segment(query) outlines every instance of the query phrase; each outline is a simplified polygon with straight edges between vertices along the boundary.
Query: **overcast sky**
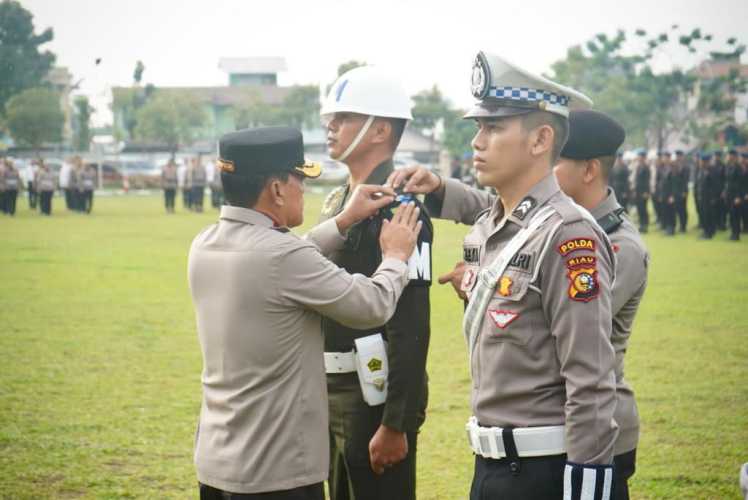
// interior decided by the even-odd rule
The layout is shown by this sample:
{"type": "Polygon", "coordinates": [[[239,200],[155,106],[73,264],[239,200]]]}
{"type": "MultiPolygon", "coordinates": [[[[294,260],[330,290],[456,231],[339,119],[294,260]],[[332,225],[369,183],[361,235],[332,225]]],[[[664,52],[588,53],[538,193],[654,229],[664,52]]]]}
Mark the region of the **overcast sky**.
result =
{"type": "MultiPolygon", "coordinates": [[[[475,1],[339,0],[300,1],[278,0],[22,0],[22,5],[33,13],[37,32],[53,26],[56,38],[45,46],[57,54],[58,65],[69,67],[76,81],[83,77],[80,91],[90,96],[97,109],[105,108],[110,86],[130,85],[136,60],[142,60],[146,66],[143,81],[160,86],[206,86],[227,84],[227,76],[217,68],[219,57],[284,56],[289,70],[279,76],[280,84],[326,84],[335,79],[337,65],[352,58],[387,66],[399,72],[409,92],[415,93],[436,83],[453,103],[465,107],[470,101],[469,84],[472,59],[479,49],[501,54],[532,71],[546,72],[554,61],[564,57],[567,47],[584,42],[597,33],[642,28],[652,32],[666,30],[674,23],[686,28],[700,27],[721,41],[733,35],[748,43],[748,0],[682,0],[575,1],[555,2],[548,0],[517,1],[495,0],[488,2],[475,1]],[[103,60],[97,68],[93,62],[99,56],[103,60]]],[[[111,118],[108,112],[95,115],[99,124],[111,118]]],[[[690,65],[695,61],[680,56],[675,64],[690,65]]],[[[661,57],[657,64],[666,65],[672,63],[661,57]]]]}

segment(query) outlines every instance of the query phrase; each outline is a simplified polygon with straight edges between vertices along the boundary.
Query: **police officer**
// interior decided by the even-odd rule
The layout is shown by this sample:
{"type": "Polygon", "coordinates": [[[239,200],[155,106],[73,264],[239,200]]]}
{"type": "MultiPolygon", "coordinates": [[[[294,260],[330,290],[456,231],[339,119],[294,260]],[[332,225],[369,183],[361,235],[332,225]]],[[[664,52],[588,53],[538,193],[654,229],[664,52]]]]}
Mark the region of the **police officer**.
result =
{"type": "Polygon", "coordinates": [[[167,213],[175,213],[175,201],[176,191],[178,187],[178,177],[176,164],[173,159],[170,159],[162,169],[161,178],[161,184],[164,194],[165,206],[167,213]]]}
{"type": "Polygon", "coordinates": [[[5,160],[0,161],[0,210],[4,214],[8,214],[6,198],[6,193],[5,172],[7,168],[7,164],[5,160]]]}
{"type": "Polygon", "coordinates": [[[590,212],[611,240],[616,258],[616,278],[612,291],[612,341],[616,354],[616,389],[617,401],[615,419],[619,426],[619,433],[615,447],[615,475],[613,497],[618,500],[625,500],[629,498],[627,481],[635,472],[635,460],[639,431],[639,417],[633,391],[624,378],[624,359],[634,319],[646,288],[649,256],[641,237],[617,201],[615,193],[607,187],[613,156],[625,139],[623,127],[610,117],[597,111],[571,111],[569,119],[570,136],[561,154],[561,159],[554,170],[562,190],[590,212]]]}
{"type": "Polygon", "coordinates": [[[52,200],[56,187],[57,175],[45,164],[43,160],[39,159],[39,170],[37,171],[36,178],[34,183],[39,192],[39,207],[42,214],[45,215],[50,216],[52,212],[52,200]]]}
{"type": "Polygon", "coordinates": [[[686,162],[685,156],[683,150],[679,149],[675,151],[675,159],[672,164],[675,177],[674,204],[675,215],[677,219],[677,226],[679,226],[681,234],[687,231],[688,216],[687,203],[689,190],[688,186],[690,178],[690,170],[689,166],[686,162]]]}
{"type": "Polygon", "coordinates": [[[675,206],[676,202],[676,194],[677,186],[676,173],[670,161],[670,153],[664,150],[660,155],[657,173],[658,173],[658,194],[660,202],[660,207],[659,214],[661,227],[667,236],[672,236],[675,234],[676,214],[675,206]]]}
{"type": "Polygon", "coordinates": [[[216,163],[213,167],[213,176],[210,182],[211,198],[212,207],[220,210],[220,207],[223,203],[223,188],[221,183],[220,170],[216,163]]]}
{"type": "MultiPolygon", "coordinates": [[[[353,329],[329,317],[323,320],[330,414],[331,465],[329,489],[332,500],[399,499],[416,499],[416,467],[417,433],[424,421],[427,401],[426,359],[430,336],[430,303],[432,226],[428,215],[422,210],[420,219],[424,228],[409,263],[411,281],[401,297],[394,315],[389,321],[366,329],[353,329]],[[379,347],[387,355],[388,373],[382,376],[374,394],[366,390],[367,383],[363,376],[371,374],[368,367],[355,367],[353,351],[369,341],[386,342],[379,347]]],[[[320,113],[327,124],[328,147],[331,158],[344,163],[350,172],[348,182],[331,192],[324,203],[320,221],[336,216],[343,208],[358,184],[383,184],[394,169],[392,159],[408,120],[412,119],[409,97],[398,80],[388,73],[375,67],[366,66],[353,69],[340,76],[333,85],[320,113]]],[[[344,246],[331,255],[331,260],[349,272],[370,276],[381,260],[381,250],[377,242],[378,227],[391,215],[385,209],[370,220],[363,221],[349,230],[344,246]]]]}
{"type": "Polygon", "coordinates": [[[637,213],[639,222],[639,231],[642,233],[647,233],[649,224],[649,216],[647,204],[650,197],[650,184],[651,172],[649,167],[646,162],[646,150],[640,149],[637,153],[636,163],[634,169],[634,197],[637,209],[637,213]]]}
{"type": "Polygon", "coordinates": [[[611,186],[620,204],[626,212],[628,212],[630,188],[630,170],[623,158],[622,152],[618,152],[616,156],[616,160],[611,173],[610,180],[611,186]]]}
{"type": "Polygon", "coordinates": [[[729,209],[729,220],[731,231],[730,241],[738,241],[740,238],[740,231],[743,199],[745,195],[742,168],[739,163],[738,152],[734,149],[730,149],[727,156],[727,161],[725,169],[725,185],[722,197],[729,209]]]}
{"type": "Polygon", "coordinates": [[[742,225],[743,232],[748,233],[748,152],[742,152],[741,155],[741,163],[743,178],[744,194],[745,192],[744,199],[742,205],[742,217],[743,227],[742,225]]]}
{"type": "Polygon", "coordinates": [[[278,127],[234,132],[222,137],[219,144],[220,161],[228,206],[222,207],[219,222],[203,230],[193,241],[189,256],[188,273],[204,364],[202,376],[203,398],[195,449],[195,460],[202,499],[323,499],[323,480],[328,475],[329,442],[326,430],[328,424],[320,314],[353,328],[368,328],[388,321],[408,280],[407,258],[412,253],[420,225],[416,205],[408,204],[383,226],[379,237],[384,258],[370,278],[350,274],[322,256],[343,244],[343,235],[354,224],[393,200],[393,191],[379,186],[363,186],[351,196],[355,203],[311,232],[306,242],[288,231],[303,222],[304,178],[319,176],[321,167],[304,161],[302,135],[297,129],[278,127]],[[371,198],[377,191],[385,194],[380,200],[371,198]]]}
{"type": "Polygon", "coordinates": [[[5,190],[4,209],[5,213],[14,217],[16,210],[16,204],[19,190],[22,189],[22,183],[20,173],[15,167],[13,161],[9,159],[5,159],[4,182],[3,182],[5,190]]]}
{"type": "Polygon", "coordinates": [[[190,198],[193,210],[197,212],[203,212],[204,191],[207,181],[207,175],[204,167],[201,162],[201,158],[197,157],[192,159],[192,164],[187,176],[187,182],[191,187],[191,194],[190,198]]]}
{"type": "Polygon", "coordinates": [[[86,165],[82,163],[79,178],[81,189],[81,200],[80,211],[90,214],[92,210],[94,196],[94,192],[98,178],[96,167],[92,164],[86,165]]]}
{"type": "Polygon", "coordinates": [[[472,408],[475,416],[467,423],[470,449],[477,455],[470,499],[519,498],[523,499],[576,498],[609,498],[613,480],[613,453],[618,431],[613,417],[616,404],[615,354],[611,342],[611,287],[614,275],[614,254],[608,238],[592,217],[561,192],[552,170],[566,139],[569,109],[589,107],[590,100],[574,90],[521,69],[496,56],[480,52],[475,61],[472,80],[473,95],[480,100],[465,116],[476,120],[479,128],[472,142],[479,184],[497,189],[500,199],[419,167],[398,170],[390,180],[395,189],[404,182],[407,192],[427,193],[426,206],[438,216],[474,225],[465,238],[463,249],[467,264],[460,287],[468,297],[464,323],[472,376],[472,408]]]}
{"type": "Polygon", "coordinates": [[[723,154],[721,150],[715,150],[712,155],[712,163],[719,187],[720,197],[717,206],[716,218],[717,222],[717,229],[721,231],[726,230],[727,210],[727,204],[724,195],[726,179],[726,169],[723,160],[723,154]]]}
{"type": "Polygon", "coordinates": [[[711,154],[705,152],[700,155],[699,162],[699,173],[697,186],[698,196],[700,207],[702,232],[701,239],[712,239],[717,229],[718,219],[718,209],[721,198],[719,175],[713,162],[711,154]]]}

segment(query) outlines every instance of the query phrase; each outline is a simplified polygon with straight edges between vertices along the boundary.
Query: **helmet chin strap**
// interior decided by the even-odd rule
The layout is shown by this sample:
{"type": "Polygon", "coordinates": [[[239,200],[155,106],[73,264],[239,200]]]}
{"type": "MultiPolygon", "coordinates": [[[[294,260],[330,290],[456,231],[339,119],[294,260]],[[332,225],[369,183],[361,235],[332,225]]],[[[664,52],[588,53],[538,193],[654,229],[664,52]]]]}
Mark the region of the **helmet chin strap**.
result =
{"type": "Polygon", "coordinates": [[[370,115],[356,136],[348,147],[340,156],[336,158],[331,158],[337,161],[343,162],[354,150],[360,142],[365,134],[368,130],[373,122],[375,118],[373,115],[370,115]]]}

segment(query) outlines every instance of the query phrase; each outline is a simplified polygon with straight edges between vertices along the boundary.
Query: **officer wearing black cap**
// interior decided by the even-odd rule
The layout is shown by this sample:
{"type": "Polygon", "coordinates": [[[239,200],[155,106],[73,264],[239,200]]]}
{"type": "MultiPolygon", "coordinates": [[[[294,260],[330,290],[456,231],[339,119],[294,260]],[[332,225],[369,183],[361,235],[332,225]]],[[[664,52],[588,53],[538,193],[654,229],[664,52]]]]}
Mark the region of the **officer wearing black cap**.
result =
{"type": "Polygon", "coordinates": [[[712,160],[712,155],[706,152],[702,152],[699,157],[698,169],[696,181],[696,196],[699,205],[700,223],[702,230],[701,239],[711,239],[714,235],[717,229],[718,209],[721,198],[721,192],[718,172],[712,160]]]}
{"type": "Polygon", "coordinates": [[[304,161],[302,135],[297,129],[279,127],[238,131],[221,137],[219,147],[221,175],[228,205],[222,207],[219,222],[203,230],[191,244],[188,273],[204,367],[202,374],[203,398],[195,447],[195,459],[201,499],[324,499],[323,482],[329,471],[328,415],[321,324],[323,314],[353,328],[369,328],[387,321],[393,314],[400,295],[408,282],[407,260],[413,250],[420,227],[417,208],[412,204],[403,207],[383,226],[380,236],[383,259],[371,276],[351,275],[323,257],[341,246],[349,226],[372,215],[395,198],[393,190],[379,186],[361,186],[352,195],[356,203],[313,230],[302,240],[287,229],[303,223],[303,179],[320,175],[320,166],[304,161]]]}
{"type": "Polygon", "coordinates": [[[690,169],[685,157],[683,150],[677,149],[675,152],[675,158],[672,164],[675,185],[674,192],[675,201],[674,204],[675,216],[677,220],[677,225],[680,229],[680,233],[685,233],[687,229],[688,217],[687,203],[688,197],[688,186],[690,178],[690,169]]]}
{"type": "Polygon", "coordinates": [[[610,238],[616,257],[616,279],[612,290],[613,318],[611,339],[616,353],[616,389],[617,401],[615,419],[619,426],[619,433],[615,447],[615,470],[612,499],[627,500],[629,496],[627,482],[635,470],[635,460],[639,431],[639,418],[633,391],[624,378],[624,357],[626,353],[634,319],[646,288],[649,260],[649,256],[641,237],[616,199],[616,195],[607,185],[615,153],[625,139],[625,133],[620,124],[610,117],[596,110],[571,111],[569,119],[569,139],[561,153],[561,159],[554,169],[562,190],[590,212],[610,238]]]}
{"type": "Polygon", "coordinates": [[[741,164],[743,179],[744,193],[745,193],[743,202],[742,207],[742,228],[743,232],[748,233],[748,152],[742,152],[741,155],[741,164]]]}
{"type": "Polygon", "coordinates": [[[726,176],[726,168],[723,159],[723,152],[720,150],[715,150],[712,154],[712,165],[716,175],[719,187],[720,196],[719,201],[717,204],[716,213],[717,229],[723,232],[726,228],[727,214],[727,204],[724,195],[726,176]]]}
{"type": "Polygon", "coordinates": [[[639,224],[639,231],[645,234],[648,230],[649,222],[648,201],[650,197],[651,189],[650,183],[651,177],[651,171],[646,161],[646,151],[640,148],[637,152],[634,169],[634,198],[636,205],[639,224]]]}
{"type": "Polygon", "coordinates": [[[741,218],[745,193],[742,168],[739,162],[738,152],[734,149],[730,149],[727,156],[727,161],[725,171],[725,186],[723,194],[723,198],[728,207],[729,220],[731,231],[730,240],[735,241],[740,240],[741,218]]]}
{"type": "Polygon", "coordinates": [[[630,200],[630,170],[623,158],[623,153],[619,151],[616,155],[616,159],[610,174],[610,185],[615,193],[617,199],[624,210],[628,212],[630,200]]]}
{"type": "Polygon", "coordinates": [[[670,160],[670,151],[660,151],[658,157],[656,183],[656,191],[659,202],[659,221],[661,228],[667,235],[672,236],[675,232],[675,222],[676,176],[670,160]]]}
{"type": "Polygon", "coordinates": [[[578,91],[531,73],[498,56],[482,52],[475,59],[472,78],[473,94],[478,100],[464,118],[476,120],[477,130],[472,142],[474,166],[480,185],[495,188],[500,197],[464,185],[455,179],[444,179],[421,166],[394,171],[389,180],[394,187],[403,185],[408,192],[427,193],[425,204],[434,215],[472,225],[462,244],[466,263],[458,265],[450,281],[467,299],[463,325],[472,377],[471,417],[466,424],[469,448],[476,456],[470,496],[471,500],[512,499],[608,499],[613,486],[613,456],[618,431],[614,416],[616,402],[615,352],[611,343],[614,254],[610,241],[594,219],[561,191],[552,169],[567,138],[569,111],[588,108],[592,102],[578,91]]]}

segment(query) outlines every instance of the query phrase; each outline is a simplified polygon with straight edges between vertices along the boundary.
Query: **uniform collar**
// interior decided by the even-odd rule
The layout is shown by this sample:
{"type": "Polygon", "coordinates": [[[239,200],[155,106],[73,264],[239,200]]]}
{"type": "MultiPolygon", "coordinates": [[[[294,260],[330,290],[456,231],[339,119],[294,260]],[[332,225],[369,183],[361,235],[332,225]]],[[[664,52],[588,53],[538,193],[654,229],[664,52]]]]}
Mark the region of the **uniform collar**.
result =
{"type": "Polygon", "coordinates": [[[274,226],[273,220],[269,217],[255,210],[239,207],[224,205],[221,208],[220,219],[240,222],[269,228],[274,226]]]}
{"type": "Polygon", "coordinates": [[[392,159],[390,158],[379,164],[369,175],[366,179],[364,183],[372,185],[383,185],[386,181],[390,174],[394,171],[394,167],[392,159]]]}
{"type": "MultiPolygon", "coordinates": [[[[533,186],[521,200],[507,219],[508,220],[522,227],[527,227],[534,213],[541,207],[554,195],[560,191],[560,188],[553,172],[549,172],[549,174],[533,186]]],[[[503,205],[498,197],[492,211],[492,216],[500,219],[503,214],[503,205]]]]}
{"type": "Polygon", "coordinates": [[[594,219],[598,220],[610,213],[622,207],[618,202],[614,191],[609,187],[607,189],[608,196],[605,199],[590,211],[594,219]]]}

